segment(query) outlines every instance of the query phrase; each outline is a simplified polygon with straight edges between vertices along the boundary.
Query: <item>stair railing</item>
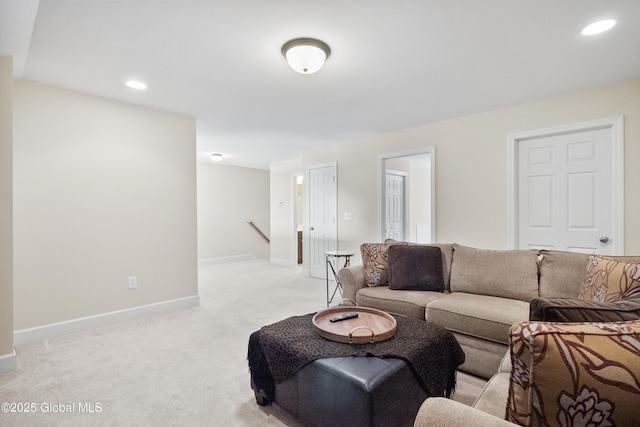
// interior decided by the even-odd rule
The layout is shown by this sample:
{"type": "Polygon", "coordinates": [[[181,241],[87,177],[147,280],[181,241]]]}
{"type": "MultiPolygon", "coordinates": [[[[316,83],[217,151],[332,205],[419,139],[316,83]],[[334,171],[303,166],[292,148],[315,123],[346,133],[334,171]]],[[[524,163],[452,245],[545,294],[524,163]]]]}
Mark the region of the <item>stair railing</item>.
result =
{"type": "Polygon", "coordinates": [[[270,243],[270,239],[257,227],[253,221],[249,220],[247,220],[247,223],[259,233],[267,242],[268,243],[270,243]]]}

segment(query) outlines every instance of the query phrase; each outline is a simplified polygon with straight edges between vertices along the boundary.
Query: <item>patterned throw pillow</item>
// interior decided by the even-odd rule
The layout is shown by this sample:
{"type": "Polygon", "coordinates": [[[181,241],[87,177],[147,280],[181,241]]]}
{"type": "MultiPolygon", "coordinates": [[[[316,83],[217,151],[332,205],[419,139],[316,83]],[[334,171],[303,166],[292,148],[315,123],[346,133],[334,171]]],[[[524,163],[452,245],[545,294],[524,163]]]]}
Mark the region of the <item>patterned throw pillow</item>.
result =
{"type": "Polygon", "coordinates": [[[565,323],[527,322],[515,324],[511,327],[509,340],[512,366],[505,419],[522,426],[546,426],[550,425],[569,426],[625,426],[636,425],[640,416],[640,384],[638,380],[640,376],[640,320],[625,322],[589,323],[565,323]]]}
{"type": "Polygon", "coordinates": [[[367,285],[371,287],[382,286],[388,285],[388,275],[389,269],[388,252],[389,247],[393,244],[401,244],[399,243],[393,243],[389,244],[385,243],[365,243],[361,245],[361,252],[364,274],[367,285]]]}
{"type": "Polygon", "coordinates": [[[628,263],[621,262],[609,259],[597,255],[593,255],[588,258],[586,277],[582,285],[578,298],[584,300],[606,302],[610,302],[634,296],[640,296],[640,264],[628,263]]]}

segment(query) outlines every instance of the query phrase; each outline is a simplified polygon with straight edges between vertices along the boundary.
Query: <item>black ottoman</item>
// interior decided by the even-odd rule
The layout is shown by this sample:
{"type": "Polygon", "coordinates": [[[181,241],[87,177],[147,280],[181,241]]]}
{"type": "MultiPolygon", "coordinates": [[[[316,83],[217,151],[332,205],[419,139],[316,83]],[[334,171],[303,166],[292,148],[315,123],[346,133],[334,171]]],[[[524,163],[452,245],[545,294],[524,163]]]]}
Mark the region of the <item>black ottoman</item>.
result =
{"type": "MultiPolygon", "coordinates": [[[[421,405],[428,396],[417,381],[409,366],[402,359],[369,357],[335,357],[316,360],[306,365],[292,378],[275,386],[275,403],[296,417],[307,426],[412,426],[417,413],[421,405]]],[[[255,396],[260,404],[260,396],[255,396]]]]}
{"type": "Polygon", "coordinates": [[[455,388],[456,370],[464,361],[464,353],[450,331],[424,321],[395,316],[398,326],[396,334],[387,340],[365,344],[348,344],[328,340],[315,333],[312,324],[312,314],[288,318],[262,328],[250,335],[247,355],[252,385],[257,403],[263,406],[274,402],[309,426],[411,426],[422,403],[429,396],[450,396],[455,388]]]}

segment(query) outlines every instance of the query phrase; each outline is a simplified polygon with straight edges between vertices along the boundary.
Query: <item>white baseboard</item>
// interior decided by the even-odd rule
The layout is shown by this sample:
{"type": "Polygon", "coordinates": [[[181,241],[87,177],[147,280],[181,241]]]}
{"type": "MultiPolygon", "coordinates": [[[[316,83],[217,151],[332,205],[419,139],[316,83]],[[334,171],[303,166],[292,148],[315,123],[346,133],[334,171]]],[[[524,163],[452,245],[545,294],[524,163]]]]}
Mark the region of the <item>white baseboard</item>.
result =
{"type": "Polygon", "coordinates": [[[51,338],[94,328],[106,326],[117,323],[186,308],[199,305],[199,295],[193,296],[117,311],[81,318],[25,329],[14,331],[14,346],[25,344],[32,342],[51,338]]]}
{"type": "Polygon", "coordinates": [[[270,258],[270,263],[272,264],[290,267],[293,267],[298,266],[291,261],[291,260],[280,259],[274,258],[270,258]]]}
{"type": "Polygon", "coordinates": [[[16,369],[17,365],[16,355],[15,350],[13,352],[0,356],[0,374],[6,372],[12,371],[16,369]]]}
{"type": "Polygon", "coordinates": [[[203,265],[234,261],[247,260],[256,259],[256,256],[252,254],[242,254],[244,255],[239,255],[222,257],[202,259],[198,259],[198,265],[203,265]]]}

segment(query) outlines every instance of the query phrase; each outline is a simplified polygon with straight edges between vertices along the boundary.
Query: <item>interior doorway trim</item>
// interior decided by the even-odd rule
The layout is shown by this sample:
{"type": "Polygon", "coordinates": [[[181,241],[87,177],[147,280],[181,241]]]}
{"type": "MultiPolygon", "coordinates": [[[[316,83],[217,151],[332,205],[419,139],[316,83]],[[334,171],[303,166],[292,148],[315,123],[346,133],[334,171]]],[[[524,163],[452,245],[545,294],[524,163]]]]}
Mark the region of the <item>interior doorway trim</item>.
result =
{"type": "Polygon", "coordinates": [[[435,200],[436,196],[435,177],[435,146],[428,146],[412,149],[378,154],[377,165],[378,192],[377,196],[379,233],[379,241],[383,241],[385,237],[385,208],[386,206],[384,197],[386,182],[385,160],[394,158],[418,155],[429,154],[430,164],[430,203],[431,219],[430,223],[431,231],[431,241],[436,243],[436,205],[435,200]]]}
{"type": "Polygon", "coordinates": [[[507,192],[507,199],[508,249],[517,249],[519,244],[518,239],[518,175],[519,143],[531,139],[601,129],[610,129],[612,140],[612,162],[613,174],[612,178],[613,224],[615,239],[613,245],[613,253],[619,255],[624,254],[624,126],[623,116],[612,117],[581,122],[540,129],[508,134],[507,139],[507,192]]]}
{"type": "Polygon", "coordinates": [[[298,265],[298,215],[302,218],[303,241],[302,244],[303,262],[306,251],[304,247],[304,202],[304,189],[301,197],[300,203],[298,206],[298,199],[297,190],[298,186],[297,182],[299,177],[301,177],[303,181],[302,185],[303,189],[306,182],[305,176],[303,172],[296,172],[291,174],[291,181],[292,185],[291,196],[291,204],[292,208],[291,212],[292,222],[292,227],[291,258],[290,262],[292,267],[298,265]]]}

